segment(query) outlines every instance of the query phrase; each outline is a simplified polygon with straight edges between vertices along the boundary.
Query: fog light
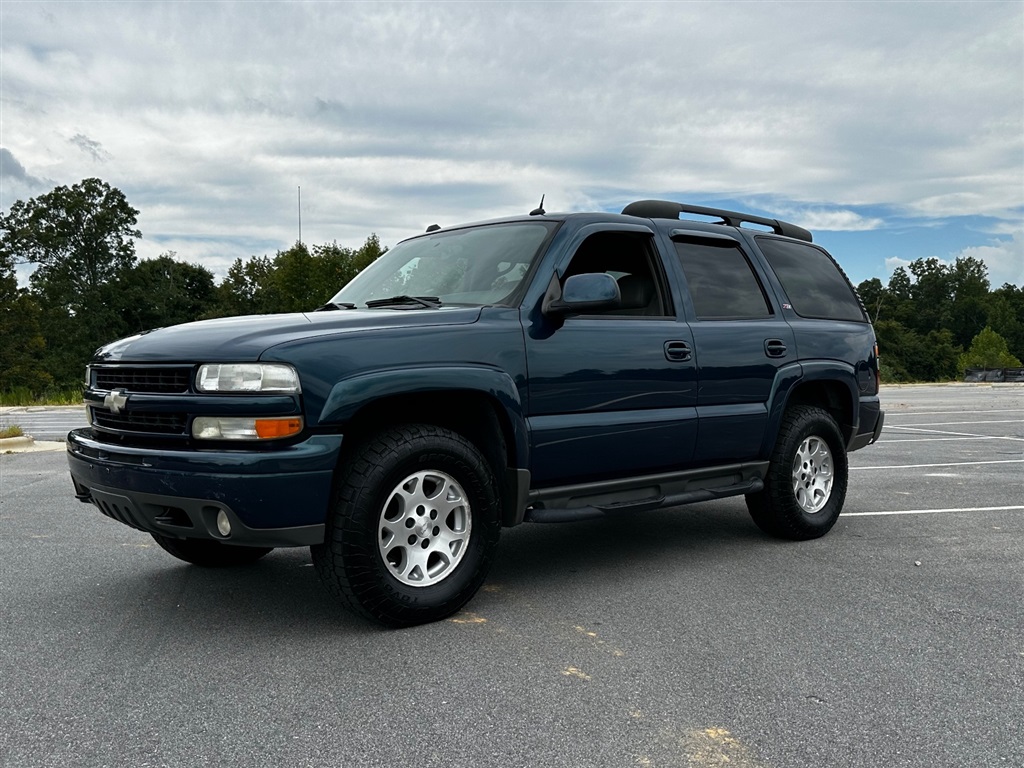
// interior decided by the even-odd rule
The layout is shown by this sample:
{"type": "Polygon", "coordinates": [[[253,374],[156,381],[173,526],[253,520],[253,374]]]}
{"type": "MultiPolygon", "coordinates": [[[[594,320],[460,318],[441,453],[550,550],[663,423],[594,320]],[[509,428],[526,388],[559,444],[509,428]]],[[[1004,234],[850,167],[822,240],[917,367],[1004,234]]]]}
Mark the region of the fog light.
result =
{"type": "Polygon", "coordinates": [[[225,511],[222,509],[217,513],[216,522],[217,528],[220,534],[226,537],[230,535],[231,531],[231,523],[225,511]]]}

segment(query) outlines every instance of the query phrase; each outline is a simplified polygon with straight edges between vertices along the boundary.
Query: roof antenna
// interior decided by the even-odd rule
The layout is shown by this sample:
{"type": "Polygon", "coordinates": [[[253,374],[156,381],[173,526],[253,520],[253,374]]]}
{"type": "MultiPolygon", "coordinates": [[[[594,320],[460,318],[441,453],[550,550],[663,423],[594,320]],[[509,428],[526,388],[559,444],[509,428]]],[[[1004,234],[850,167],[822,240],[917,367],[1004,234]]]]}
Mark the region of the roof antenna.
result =
{"type": "Polygon", "coordinates": [[[542,193],[542,197],[539,206],[535,209],[531,211],[529,215],[533,216],[542,215],[546,213],[543,207],[545,197],[542,193]]]}

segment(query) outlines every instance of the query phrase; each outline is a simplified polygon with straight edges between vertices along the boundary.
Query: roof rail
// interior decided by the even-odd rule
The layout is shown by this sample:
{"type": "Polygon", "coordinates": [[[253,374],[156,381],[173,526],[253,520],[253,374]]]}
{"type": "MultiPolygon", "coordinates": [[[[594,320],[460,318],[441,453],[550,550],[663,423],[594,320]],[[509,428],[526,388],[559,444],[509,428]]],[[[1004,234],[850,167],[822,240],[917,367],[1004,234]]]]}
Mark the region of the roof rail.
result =
{"type": "Polygon", "coordinates": [[[812,235],[808,230],[788,222],[742,213],[720,209],[696,206],[667,201],[653,200],[645,200],[630,203],[622,210],[622,214],[648,218],[657,218],[678,219],[681,212],[721,218],[719,223],[734,227],[741,227],[744,222],[767,226],[776,234],[794,238],[808,242],[813,242],[812,235]]]}

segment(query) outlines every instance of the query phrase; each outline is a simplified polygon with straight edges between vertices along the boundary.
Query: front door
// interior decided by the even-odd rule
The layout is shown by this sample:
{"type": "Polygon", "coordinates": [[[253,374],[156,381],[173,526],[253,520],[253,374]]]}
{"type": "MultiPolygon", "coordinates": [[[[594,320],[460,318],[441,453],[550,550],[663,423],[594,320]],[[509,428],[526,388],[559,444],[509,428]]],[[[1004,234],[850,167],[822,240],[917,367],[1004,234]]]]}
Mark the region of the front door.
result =
{"type": "Polygon", "coordinates": [[[529,373],[529,421],[531,436],[531,470],[533,487],[548,487],[684,468],[692,456],[697,434],[697,399],[694,342],[688,324],[678,316],[666,286],[663,263],[653,242],[653,233],[639,226],[592,231],[559,266],[560,282],[575,274],[602,272],[612,275],[619,283],[623,306],[610,312],[551,319],[534,312],[526,324],[526,348],[529,373]]]}

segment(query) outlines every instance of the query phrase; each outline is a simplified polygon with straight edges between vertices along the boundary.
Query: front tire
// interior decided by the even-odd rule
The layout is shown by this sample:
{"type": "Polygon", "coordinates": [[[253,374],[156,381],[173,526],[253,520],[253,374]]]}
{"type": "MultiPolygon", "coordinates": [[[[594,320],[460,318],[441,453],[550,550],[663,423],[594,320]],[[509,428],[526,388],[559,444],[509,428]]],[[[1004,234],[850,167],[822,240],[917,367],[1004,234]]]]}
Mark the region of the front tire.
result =
{"type": "Polygon", "coordinates": [[[329,518],[325,543],[311,547],[313,562],[325,586],[353,611],[388,626],[402,627],[440,620],[458,611],[477,592],[489,569],[500,534],[499,505],[493,471],[478,449],[460,434],[430,425],[410,425],[385,431],[367,442],[340,471],[333,512],[329,518]]]}
{"type": "Polygon", "coordinates": [[[807,540],[823,536],[831,529],[837,520],[845,500],[848,478],[848,460],[842,435],[830,414],[817,406],[792,406],[784,415],[763,490],[746,496],[748,510],[755,524],[768,535],[791,540],[807,540]]]}
{"type": "Polygon", "coordinates": [[[227,545],[215,540],[207,539],[178,539],[153,533],[152,537],[160,547],[178,559],[203,567],[230,567],[253,563],[272,551],[272,548],[227,545]]]}

